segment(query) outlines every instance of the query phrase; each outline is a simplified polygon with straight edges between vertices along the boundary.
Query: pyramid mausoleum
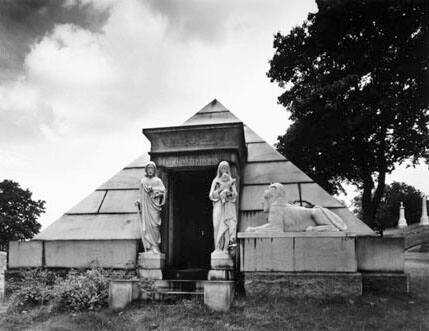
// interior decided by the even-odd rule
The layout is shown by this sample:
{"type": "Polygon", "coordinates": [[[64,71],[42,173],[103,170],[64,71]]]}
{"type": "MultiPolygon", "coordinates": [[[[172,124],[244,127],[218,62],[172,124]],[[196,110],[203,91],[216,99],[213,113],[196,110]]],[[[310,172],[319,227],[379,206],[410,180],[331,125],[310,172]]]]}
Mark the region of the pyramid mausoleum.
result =
{"type": "Polygon", "coordinates": [[[162,249],[166,254],[166,266],[187,267],[204,265],[211,248],[211,203],[207,196],[211,181],[215,174],[217,165],[224,158],[234,165],[232,169],[239,182],[238,221],[238,231],[243,231],[249,226],[261,225],[267,222],[262,206],[263,192],[271,183],[278,182],[285,186],[288,200],[297,203],[304,201],[327,208],[341,217],[347,226],[347,231],[358,236],[372,236],[374,232],[351,213],[346,206],[326,192],[313,180],[260,137],[223,105],[215,99],[178,127],[171,127],[142,130],[152,143],[151,151],[143,153],[73,207],[29,242],[11,244],[10,251],[9,267],[38,266],[69,268],[87,266],[91,261],[110,268],[135,268],[138,251],[142,250],[135,202],[138,198],[140,181],[145,172],[144,168],[149,160],[155,161],[169,192],[167,200],[168,208],[164,211],[161,231],[162,249]]]}

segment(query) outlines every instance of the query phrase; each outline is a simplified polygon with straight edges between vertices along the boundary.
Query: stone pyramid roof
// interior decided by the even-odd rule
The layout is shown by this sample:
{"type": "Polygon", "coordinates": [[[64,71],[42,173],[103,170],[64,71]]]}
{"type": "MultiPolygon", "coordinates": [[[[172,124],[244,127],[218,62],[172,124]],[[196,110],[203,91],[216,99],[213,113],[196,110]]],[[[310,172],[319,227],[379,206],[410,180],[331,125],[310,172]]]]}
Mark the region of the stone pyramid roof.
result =
{"type": "MultiPolygon", "coordinates": [[[[38,235],[34,239],[43,240],[137,239],[140,237],[137,221],[138,217],[134,203],[138,197],[139,182],[144,174],[144,166],[149,160],[149,155],[144,153],[121,170],[38,235]]],[[[287,190],[289,201],[299,202],[305,200],[317,205],[329,208],[343,218],[348,226],[348,231],[360,235],[372,235],[373,231],[357,218],[339,201],[330,195],[302,171],[293,164],[244,124],[244,131],[246,144],[248,151],[248,158],[243,171],[243,183],[240,200],[240,226],[239,231],[243,231],[248,226],[260,225],[266,222],[266,217],[262,210],[262,198],[263,192],[270,183],[277,182],[284,184],[287,190]]],[[[218,101],[214,99],[184,123],[183,126],[206,124],[241,122],[237,117],[218,101]]]]}

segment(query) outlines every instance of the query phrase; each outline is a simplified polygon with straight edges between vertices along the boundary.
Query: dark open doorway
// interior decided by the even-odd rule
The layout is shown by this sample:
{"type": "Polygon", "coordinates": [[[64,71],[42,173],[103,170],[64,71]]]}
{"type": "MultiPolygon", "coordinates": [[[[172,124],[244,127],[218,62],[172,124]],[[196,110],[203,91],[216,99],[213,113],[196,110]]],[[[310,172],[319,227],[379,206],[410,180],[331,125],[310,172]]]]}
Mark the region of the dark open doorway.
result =
{"type": "Polygon", "coordinates": [[[210,255],[213,250],[212,204],[208,197],[211,183],[215,175],[215,168],[208,168],[210,169],[182,171],[174,171],[170,174],[172,192],[169,193],[172,200],[172,208],[171,218],[173,228],[171,232],[172,236],[169,241],[172,246],[172,257],[169,269],[209,269],[210,265],[210,255]]]}

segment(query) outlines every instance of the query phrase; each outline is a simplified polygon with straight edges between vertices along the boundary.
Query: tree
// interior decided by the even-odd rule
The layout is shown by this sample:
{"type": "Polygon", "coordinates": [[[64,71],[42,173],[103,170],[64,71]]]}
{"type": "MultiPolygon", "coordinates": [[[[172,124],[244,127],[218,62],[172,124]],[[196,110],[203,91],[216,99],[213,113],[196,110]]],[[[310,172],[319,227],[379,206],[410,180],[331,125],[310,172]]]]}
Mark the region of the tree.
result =
{"type": "Polygon", "coordinates": [[[277,100],[290,111],[293,123],[284,135],[278,137],[277,149],[332,194],[342,189],[341,183],[348,182],[362,190],[363,221],[372,226],[384,190],[386,174],[391,173],[397,165],[407,161],[413,166],[423,159],[429,160],[429,108],[428,104],[429,78],[429,63],[428,2],[423,0],[409,1],[386,0],[356,1],[350,0],[326,1],[318,0],[318,13],[308,15],[308,19],[300,26],[294,27],[287,36],[277,33],[274,38],[275,53],[270,63],[268,77],[285,90],[277,100]]]}
{"type": "Polygon", "coordinates": [[[27,189],[22,189],[18,183],[10,180],[3,180],[0,184],[0,250],[7,250],[8,242],[16,240],[30,239],[39,232],[41,225],[37,222],[37,218],[45,211],[45,201],[41,200],[36,201],[32,199],[32,193],[27,189]]]}
{"type": "MultiPolygon", "coordinates": [[[[389,185],[386,185],[375,219],[374,223],[383,229],[394,227],[396,227],[398,222],[400,203],[403,202],[405,209],[405,216],[408,224],[412,224],[419,223],[421,215],[422,203],[422,192],[413,187],[402,182],[393,182],[389,185]]],[[[362,195],[360,195],[355,197],[353,203],[355,207],[354,212],[358,217],[362,215],[362,207],[361,205],[362,195]]]]}

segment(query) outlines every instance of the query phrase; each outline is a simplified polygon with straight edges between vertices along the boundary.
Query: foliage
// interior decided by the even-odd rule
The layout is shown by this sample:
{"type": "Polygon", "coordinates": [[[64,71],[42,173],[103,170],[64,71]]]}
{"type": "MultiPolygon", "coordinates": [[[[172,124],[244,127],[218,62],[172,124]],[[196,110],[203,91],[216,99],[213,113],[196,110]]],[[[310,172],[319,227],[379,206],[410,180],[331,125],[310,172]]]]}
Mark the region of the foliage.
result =
{"type": "Polygon", "coordinates": [[[23,272],[22,279],[19,283],[19,286],[10,297],[10,304],[9,309],[12,311],[18,311],[39,305],[45,305],[53,299],[52,287],[57,283],[57,276],[51,271],[40,269],[31,269],[23,272]]]}
{"type": "MultiPolygon", "coordinates": [[[[400,202],[403,202],[405,209],[405,216],[408,224],[412,224],[419,223],[421,215],[422,201],[422,192],[413,187],[402,182],[393,182],[389,185],[386,185],[380,205],[376,215],[375,222],[381,229],[384,229],[397,226],[399,215],[400,202]]],[[[362,217],[362,212],[361,203],[362,195],[360,195],[355,197],[353,203],[355,207],[354,212],[358,217],[362,217]]]]}
{"type": "Polygon", "coordinates": [[[96,310],[107,305],[109,281],[107,274],[102,268],[93,268],[83,272],[72,271],[64,278],[58,277],[54,272],[38,269],[24,272],[23,279],[19,287],[12,295],[10,299],[10,311],[18,311],[39,305],[51,305],[53,310],[62,311],[71,311],[96,310]]]}
{"type": "Polygon", "coordinates": [[[326,1],[318,0],[318,13],[308,15],[308,21],[292,29],[288,35],[276,34],[274,40],[275,53],[270,63],[269,77],[285,90],[277,100],[291,112],[290,118],[294,121],[284,136],[279,137],[277,147],[279,151],[305,171],[331,193],[342,189],[340,184],[347,180],[362,190],[363,219],[369,224],[373,223],[385,184],[385,176],[394,170],[397,165],[408,161],[415,165],[422,158],[429,159],[429,111],[428,92],[429,88],[428,23],[428,2],[423,0],[397,1],[391,0],[367,1],[326,1]]]}
{"type": "Polygon", "coordinates": [[[93,268],[82,274],[69,274],[65,280],[61,282],[54,288],[55,296],[55,306],[60,310],[72,310],[76,311],[89,310],[95,310],[107,305],[108,295],[109,279],[104,275],[102,269],[93,268]]]}
{"type": "Polygon", "coordinates": [[[45,201],[32,199],[32,193],[27,189],[22,189],[18,183],[10,180],[3,180],[0,184],[0,250],[7,250],[8,241],[30,239],[39,232],[41,225],[37,222],[37,218],[45,211],[45,201]]]}

